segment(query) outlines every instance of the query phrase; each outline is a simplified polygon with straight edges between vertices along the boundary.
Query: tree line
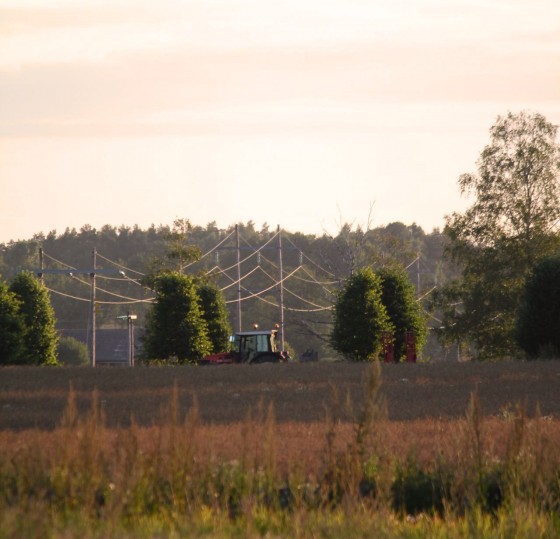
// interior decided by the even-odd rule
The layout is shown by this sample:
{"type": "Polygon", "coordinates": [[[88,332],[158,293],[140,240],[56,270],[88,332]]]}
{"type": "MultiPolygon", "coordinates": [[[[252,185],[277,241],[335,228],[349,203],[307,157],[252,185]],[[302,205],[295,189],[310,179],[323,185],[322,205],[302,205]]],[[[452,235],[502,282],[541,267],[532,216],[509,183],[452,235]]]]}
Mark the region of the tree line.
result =
{"type": "MultiPolygon", "coordinates": [[[[98,287],[96,313],[98,327],[119,327],[117,317],[131,309],[138,317],[137,327],[145,327],[151,307],[150,303],[121,304],[101,303],[120,299],[103,293],[104,288],[127,298],[153,299],[155,294],[148,277],[164,270],[181,272],[198,279],[204,278],[223,290],[231,326],[238,330],[236,286],[230,286],[237,278],[235,242],[232,238],[209,256],[200,258],[230,235],[235,227],[220,230],[212,223],[203,228],[180,219],[171,226],[151,227],[145,231],[137,227],[104,227],[99,231],[86,226],[79,231],[67,230],[61,234],[36,235],[32,240],[4,245],[0,250],[0,272],[7,280],[21,270],[39,268],[38,247],[42,247],[45,253],[45,264],[50,268],[64,268],[60,261],[78,268],[91,267],[91,250],[95,247],[99,254],[98,267],[113,267],[101,255],[125,268],[126,278],[97,279],[98,287]]],[[[442,259],[445,238],[436,229],[427,235],[419,226],[393,223],[386,226],[375,228],[342,224],[337,234],[307,235],[282,231],[284,250],[283,258],[284,274],[289,274],[303,262],[302,270],[285,283],[285,331],[289,345],[296,355],[312,347],[322,357],[335,354],[331,346],[332,305],[345,280],[354,272],[365,267],[409,266],[407,272],[411,280],[421,293],[432,289],[436,282],[444,282],[454,271],[451,264],[442,259]],[[422,262],[410,265],[418,256],[422,262]]],[[[251,222],[237,224],[241,238],[241,274],[247,276],[242,283],[244,297],[248,297],[242,304],[242,329],[249,329],[257,322],[261,328],[272,327],[279,322],[278,290],[273,284],[278,277],[277,245],[273,237],[276,232],[264,225],[259,229],[251,222]],[[273,241],[256,256],[249,258],[256,248],[273,241]],[[256,297],[249,296],[266,288],[270,291],[256,297]]],[[[50,294],[56,317],[57,328],[66,329],[87,328],[90,313],[88,277],[44,275],[47,287],[67,295],[50,294]]]]}
{"type": "MultiPolygon", "coordinates": [[[[193,277],[175,270],[161,270],[148,278],[156,296],[147,315],[142,358],[149,362],[195,363],[207,355],[229,349],[230,323],[222,291],[206,279],[193,277]]],[[[426,334],[425,319],[415,298],[413,286],[405,272],[399,268],[385,269],[376,274],[366,267],[350,277],[338,294],[334,312],[334,327],[330,337],[331,346],[349,360],[360,361],[378,359],[380,354],[379,331],[396,332],[396,361],[402,360],[405,353],[401,332],[411,330],[417,335],[417,345],[421,350],[426,334]]],[[[15,277],[10,286],[0,281],[0,364],[31,365],[57,365],[60,350],[56,350],[59,338],[55,328],[55,317],[47,290],[31,272],[22,272],[15,277]]],[[[65,346],[70,349],[73,343],[66,337],[65,346]]]]}
{"type": "MultiPolygon", "coordinates": [[[[446,216],[444,230],[426,234],[419,226],[395,223],[375,228],[343,223],[336,234],[309,235],[284,231],[284,273],[297,275],[286,284],[287,300],[285,327],[290,345],[299,350],[315,347],[324,355],[336,353],[355,359],[370,359],[379,353],[378,335],[385,330],[393,333],[398,356],[402,350],[401,327],[414,325],[427,359],[459,346],[462,357],[481,359],[513,357],[556,357],[560,356],[559,295],[560,150],[556,138],[558,129],[538,113],[521,112],[499,116],[490,130],[490,140],[479,156],[477,173],[459,177],[459,190],[473,202],[465,212],[446,216]],[[413,297],[415,308],[408,311],[408,321],[396,323],[387,294],[388,284],[397,274],[403,305],[413,297]],[[304,273],[296,273],[304,260],[304,273]],[[358,346],[359,335],[366,341],[358,346]]],[[[274,240],[274,233],[265,222],[259,230],[252,221],[236,225],[243,239],[243,263],[236,267],[236,250],[227,241],[234,227],[219,229],[214,222],[200,228],[181,218],[171,226],[139,228],[104,226],[100,231],[86,225],[81,229],[37,234],[30,240],[0,245],[0,276],[7,280],[15,278],[21,270],[37,267],[37,246],[50,255],[49,264],[71,263],[76,268],[90,265],[90,249],[97,248],[105,257],[103,265],[117,264],[127,268],[127,278],[109,282],[116,296],[156,302],[134,304],[141,325],[147,328],[146,344],[152,339],[150,330],[164,283],[154,277],[173,274],[187,276],[195,290],[210,284],[223,293],[223,308],[231,328],[237,324],[235,293],[238,267],[244,278],[243,323],[272,327],[278,320],[278,294],[273,280],[279,277],[274,245],[256,254],[256,248],[274,240]],[[202,256],[220,245],[211,256],[202,256]],[[267,294],[252,294],[265,289],[267,294]]],[[[78,301],[88,282],[49,275],[48,287],[66,295],[50,294],[58,328],[86,324],[89,304],[78,301]]],[[[96,307],[100,325],[114,326],[127,301],[117,302],[107,289],[96,307]]],[[[209,335],[202,341],[201,350],[208,349],[209,335]]]]}

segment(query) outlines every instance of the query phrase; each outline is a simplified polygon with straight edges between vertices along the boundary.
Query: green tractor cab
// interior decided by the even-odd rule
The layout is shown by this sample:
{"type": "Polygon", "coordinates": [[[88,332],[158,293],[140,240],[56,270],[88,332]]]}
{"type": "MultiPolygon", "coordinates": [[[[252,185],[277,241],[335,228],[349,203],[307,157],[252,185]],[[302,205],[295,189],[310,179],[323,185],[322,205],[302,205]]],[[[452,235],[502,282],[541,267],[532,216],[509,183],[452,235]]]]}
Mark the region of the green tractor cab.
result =
{"type": "Polygon", "coordinates": [[[258,330],[239,332],[230,337],[231,351],[213,354],[202,359],[199,364],[206,365],[212,365],[238,363],[258,364],[263,363],[277,363],[286,362],[290,359],[287,352],[279,350],[277,344],[277,329],[271,330],[258,330]]]}

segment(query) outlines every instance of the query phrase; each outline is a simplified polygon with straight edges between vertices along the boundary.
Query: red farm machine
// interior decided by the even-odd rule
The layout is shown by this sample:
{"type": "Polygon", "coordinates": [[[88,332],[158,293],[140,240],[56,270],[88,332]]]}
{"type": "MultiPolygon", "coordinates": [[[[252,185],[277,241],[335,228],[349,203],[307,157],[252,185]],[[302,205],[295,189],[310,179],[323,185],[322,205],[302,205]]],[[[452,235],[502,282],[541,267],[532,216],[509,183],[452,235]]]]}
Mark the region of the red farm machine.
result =
{"type": "Polygon", "coordinates": [[[231,349],[229,352],[223,352],[210,355],[200,360],[199,364],[204,365],[215,365],[239,363],[255,364],[288,362],[290,359],[288,353],[278,349],[277,340],[278,329],[266,330],[256,330],[239,332],[230,337],[231,349]]]}

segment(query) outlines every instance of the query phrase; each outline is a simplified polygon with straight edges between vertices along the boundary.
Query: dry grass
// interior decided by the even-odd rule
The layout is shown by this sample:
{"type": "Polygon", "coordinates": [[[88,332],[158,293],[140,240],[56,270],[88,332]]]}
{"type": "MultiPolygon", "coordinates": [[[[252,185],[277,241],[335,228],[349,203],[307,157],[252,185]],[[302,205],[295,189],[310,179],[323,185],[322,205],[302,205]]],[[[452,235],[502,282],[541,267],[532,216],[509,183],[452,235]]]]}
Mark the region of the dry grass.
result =
{"type": "MultiPolygon", "coordinates": [[[[379,426],[384,451],[396,459],[404,459],[412,455],[421,463],[430,463],[439,458],[452,460],[459,452],[464,439],[465,419],[449,420],[423,419],[409,422],[388,422],[379,426]]],[[[248,456],[255,461],[261,461],[265,452],[262,423],[252,422],[223,425],[199,425],[196,430],[195,453],[199,462],[227,462],[238,461],[248,456]]],[[[326,448],[327,428],[324,422],[302,423],[288,422],[274,425],[275,454],[278,466],[288,471],[295,462],[302,472],[315,475],[324,459],[326,448]]],[[[40,444],[48,453],[48,448],[60,448],[67,433],[63,428],[48,431],[30,430],[0,432],[0,455],[8,459],[24,448],[40,444]]],[[[506,453],[507,440],[512,428],[512,419],[487,418],[484,423],[485,436],[488,442],[483,452],[489,460],[502,459],[506,453]]],[[[155,440],[162,436],[162,426],[136,427],[135,433],[140,450],[145,453],[153,452],[155,440]]],[[[350,445],[355,435],[355,426],[349,423],[340,423],[335,430],[335,451],[342,451],[350,445]]],[[[560,447],[560,420],[540,420],[539,428],[550,444],[560,447]]],[[[108,452],[122,433],[129,429],[107,428],[98,440],[101,447],[108,452]]],[[[536,420],[527,420],[528,433],[536,428],[536,420]]]]}
{"type": "Polygon", "coordinates": [[[551,536],[557,533],[560,502],[560,424],[557,399],[560,368],[554,363],[532,363],[383,366],[382,373],[363,365],[304,365],[208,368],[74,369],[1,369],[0,381],[0,524],[9,536],[123,536],[211,535],[316,537],[316,527],[321,525],[325,536],[365,537],[374,529],[387,538],[397,532],[405,536],[526,536],[551,536]],[[415,515],[411,521],[398,519],[403,513],[415,515]]]}
{"type": "MultiPolygon", "coordinates": [[[[106,443],[110,445],[121,430],[135,424],[139,443],[147,451],[161,426],[169,423],[171,403],[176,397],[176,423],[183,423],[196,405],[198,453],[211,461],[233,461],[248,453],[257,456],[262,453],[263,427],[270,406],[274,412],[275,453],[280,466],[296,461],[307,471],[316,472],[316,463],[323,459],[328,430],[335,434],[336,450],[345,448],[355,435],[356,412],[364,406],[364,382],[370,367],[362,364],[320,364],[307,364],[246,366],[237,365],[212,368],[186,367],[121,369],[57,368],[4,368],[0,371],[0,451],[13,451],[40,439],[43,446],[56,445],[57,438],[64,435],[60,427],[70,390],[74,394],[78,413],[83,417],[89,413],[94,396],[104,417],[106,443]]],[[[386,453],[403,458],[413,452],[422,463],[441,456],[452,458],[461,439],[461,431],[471,394],[476,393],[490,441],[486,450],[491,457],[502,457],[511,420],[520,404],[528,416],[534,416],[537,411],[550,438],[560,443],[560,362],[533,362],[404,364],[382,366],[380,393],[387,407],[387,414],[377,426],[386,453]]]]}
{"type": "MultiPolygon", "coordinates": [[[[217,460],[236,460],[245,452],[262,453],[263,425],[270,407],[274,412],[276,454],[279,463],[299,462],[309,471],[322,459],[328,429],[332,429],[338,450],[347,445],[355,434],[356,413],[364,406],[364,383],[370,368],[366,365],[341,363],[245,366],[149,368],[126,369],[52,368],[2,368],[0,374],[0,447],[16,448],[27,444],[30,438],[39,438],[46,444],[62,435],[60,427],[70,390],[74,395],[78,414],[86,415],[91,408],[94,396],[103,415],[108,441],[135,422],[140,443],[148,447],[160,426],[169,423],[172,400],[176,398],[176,423],[183,423],[195,406],[197,419],[197,442],[206,458],[217,460]]],[[[535,362],[403,364],[382,366],[380,393],[387,407],[387,414],[378,426],[387,454],[403,457],[411,453],[426,462],[440,455],[452,457],[461,438],[461,430],[471,394],[475,391],[491,442],[486,449],[493,456],[503,455],[507,430],[519,404],[528,416],[540,415],[550,437],[560,443],[560,362],[535,362]]]]}

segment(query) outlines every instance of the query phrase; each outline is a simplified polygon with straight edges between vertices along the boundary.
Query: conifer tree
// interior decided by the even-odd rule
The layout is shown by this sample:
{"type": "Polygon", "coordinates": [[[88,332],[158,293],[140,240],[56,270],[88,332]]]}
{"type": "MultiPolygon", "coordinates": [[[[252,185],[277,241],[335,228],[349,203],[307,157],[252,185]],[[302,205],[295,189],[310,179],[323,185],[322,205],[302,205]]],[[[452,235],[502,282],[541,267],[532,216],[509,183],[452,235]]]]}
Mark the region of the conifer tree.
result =
{"type": "Polygon", "coordinates": [[[55,325],[55,316],[48,291],[32,273],[22,272],[15,277],[10,285],[10,289],[20,301],[20,310],[24,325],[24,356],[21,361],[26,364],[41,365],[57,365],[56,355],[58,336],[55,325]]]}
{"type": "Polygon", "coordinates": [[[369,361],[377,359],[381,350],[381,331],[392,331],[393,327],[382,301],[382,288],[381,279],[369,268],[363,268],[347,279],[346,283],[339,293],[334,306],[334,324],[330,338],[331,346],[347,358],[354,361],[369,361]]]}
{"type": "Polygon", "coordinates": [[[406,354],[405,333],[409,331],[414,332],[417,354],[420,352],[426,340],[427,331],[426,326],[426,318],[423,313],[420,303],[416,301],[414,286],[405,270],[397,266],[385,268],[376,273],[381,278],[382,294],[382,300],[395,331],[394,356],[396,361],[402,360],[406,354]]]}
{"type": "Polygon", "coordinates": [[[145,358],[166,360],[175,359],[180,363],[195,362],[212,351],[212,344],[208,335],[208,329],[201,310],[195,284],[191,277],[177,272],[168,272],[156,276],[153,280],[153,286],[156,294],[156,298],[151,310],[148,314],[145,333],[143,340],[145,358]]]}
{"type": "Polygon", "coordinates": [[[199,303],[202,311],[202,315],[206,322],[208,329],[208,335],[212,343],[213,352],[227,351],[229,344],[229,337],[232,331],[229,321],[229,315],[223,294],[218,287],[210,283],[206,283],[199,286],[197,290],[199,297],[199,303]]]}
{"type": "Polygon", "coordinates": [[[24,325],[23,318],[20,312],[20,302],[14,293],[10,291],[6,283],[0,280],[0,365],[17,364],[21,362],[24,350],[24,325]]]}

